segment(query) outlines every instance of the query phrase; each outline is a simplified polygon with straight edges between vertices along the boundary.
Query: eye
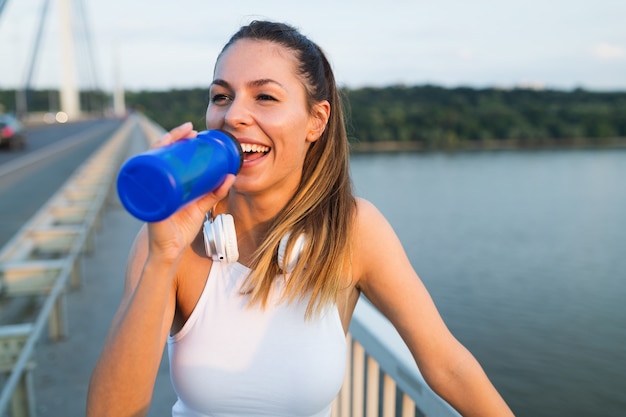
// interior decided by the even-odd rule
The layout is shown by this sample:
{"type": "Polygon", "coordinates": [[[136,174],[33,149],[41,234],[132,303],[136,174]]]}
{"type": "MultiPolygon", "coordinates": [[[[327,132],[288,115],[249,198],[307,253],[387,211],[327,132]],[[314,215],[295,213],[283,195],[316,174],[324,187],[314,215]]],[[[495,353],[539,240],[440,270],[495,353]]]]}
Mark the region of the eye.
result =
{"type": "Polygon", "coordinates": [[[262,101],[276,101],[278,100],[274,97],[268,94],[260,94],[257,96],[257,100],[262,101]]]}
{"type": "Polygon", "coordinates": [[[213,96],[212,94],[210,101],[214,104],[218,105],[222,104],[226,104],[227,102],[231,101],[231,99],[228,95],[224,94],[214,94],[213,96]]]}

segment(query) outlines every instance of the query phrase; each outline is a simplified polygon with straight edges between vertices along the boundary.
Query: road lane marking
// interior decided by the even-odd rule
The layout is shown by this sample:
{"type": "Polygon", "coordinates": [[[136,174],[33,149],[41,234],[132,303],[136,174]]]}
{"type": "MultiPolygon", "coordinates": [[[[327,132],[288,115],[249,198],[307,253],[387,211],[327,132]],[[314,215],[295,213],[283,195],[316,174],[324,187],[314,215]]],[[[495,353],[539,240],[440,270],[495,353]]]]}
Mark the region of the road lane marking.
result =
{"type": "Polygon", "coordinates": [[[18,170],[29,166],[60,153],[80,144],[85,141],[103,133],[106,130],[110,129],[110,125],[104,125],[99,127],[90,129],[75,134],[60,142],[55,143],[39,149],[22,157],[14,159],[5,163],[0,166],[0,177],[14,172],[18,170]]]}

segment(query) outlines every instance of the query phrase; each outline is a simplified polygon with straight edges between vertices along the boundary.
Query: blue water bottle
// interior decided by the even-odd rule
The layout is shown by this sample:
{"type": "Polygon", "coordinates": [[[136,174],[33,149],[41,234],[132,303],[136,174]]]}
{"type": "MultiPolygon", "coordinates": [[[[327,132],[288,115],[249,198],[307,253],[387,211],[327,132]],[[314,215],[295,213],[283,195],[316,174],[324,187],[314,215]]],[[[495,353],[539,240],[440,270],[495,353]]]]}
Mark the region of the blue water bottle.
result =
{"type": "Polygon", "coordinates": [[[229,173],[237,174],[243,162],[243,153],[239,142],[229,133],[219,130],[209,130],[198,133],[196,138],[182,139],[166,146],[152,149],[132,157],[123,164],[117,177],[117,190],[121,201],[126,210],[138,219],[148,222],[154,222],[164,220],[190,201],[214,190],[221,185],[229,173]]]}

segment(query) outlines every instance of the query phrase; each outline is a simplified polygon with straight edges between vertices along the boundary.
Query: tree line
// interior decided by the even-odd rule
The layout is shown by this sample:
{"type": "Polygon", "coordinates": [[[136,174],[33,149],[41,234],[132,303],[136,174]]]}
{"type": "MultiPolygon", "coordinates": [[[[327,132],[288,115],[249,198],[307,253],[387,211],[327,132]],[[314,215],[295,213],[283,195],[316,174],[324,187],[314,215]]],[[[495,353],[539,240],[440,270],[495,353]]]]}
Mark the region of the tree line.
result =
{"type": "MultiPolygon", "coordinates": [[[[603,146],[624,143],[626,139],[626,92],[602,92],[577,89],[568,91],[558,90],[510,89],[488,88],[481,89],[468,87],[448,88],[433,85],[411,86],[398,85],[376,88],[342,89],[349,137],[355,148],[369,148],[374,149],[386,147],[431,149],[473,147],[603,146]]],[[[130,91],[126,93],[127,108],[142,112],[168,130],[190,119],[199,130],[204,126],[204,112],[208,103],[208,90],[203,88],[162,91],[130,91]]],[[[30,111],[48,111],[51,101],[59,103],[54,91],[31,91],[30,111]]],[[[15,92],[0,89],[0,101],[9,112],[15,92]]]]}
{"type": "Polygon", "coordinates": [[[425,148],[453,148],[461,146],[540,146],[603,145],[621,142],[626,136],[626,92],[594,92],[578,89],[570,91],[518,89],[503,89],[445,88],[427,85],[414,87],[396,86],[384,88],[366,88],[347,91],[348,102],[350,106],[350,132],[357,142],[371,143],[393,141],[417,144],[425,148]]]}

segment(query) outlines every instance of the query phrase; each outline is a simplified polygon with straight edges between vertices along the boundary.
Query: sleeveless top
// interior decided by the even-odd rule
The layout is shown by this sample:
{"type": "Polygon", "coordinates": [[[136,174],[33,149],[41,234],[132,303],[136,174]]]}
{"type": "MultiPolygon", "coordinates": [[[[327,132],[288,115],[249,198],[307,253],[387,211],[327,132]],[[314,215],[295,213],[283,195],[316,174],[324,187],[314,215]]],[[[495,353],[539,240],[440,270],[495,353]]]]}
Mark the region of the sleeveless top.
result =
{"type": "Polygon", "coordinates": [[[337,306],[326,307],[321,314],[305,320],[305,310],[310,297],[289,303],[281,300],[284,278],[277,277],[266,306],[248,305],[248,296],[240,294],[240,287],[251,270],[242,264],[214,262],[202,294],[192,314],[179,332],[168,338],[168,347],[171,380],[178,399],[172,410],[173,417],[258,417],[262,416],[283,417],[329,417],[332,403],[342,386],[346,363],[346,341],[337,306]]]}

